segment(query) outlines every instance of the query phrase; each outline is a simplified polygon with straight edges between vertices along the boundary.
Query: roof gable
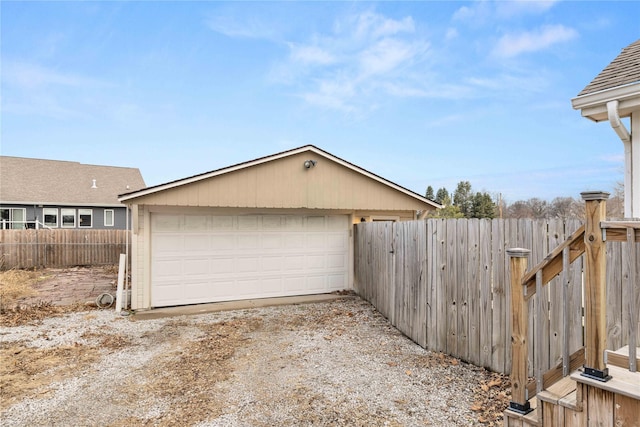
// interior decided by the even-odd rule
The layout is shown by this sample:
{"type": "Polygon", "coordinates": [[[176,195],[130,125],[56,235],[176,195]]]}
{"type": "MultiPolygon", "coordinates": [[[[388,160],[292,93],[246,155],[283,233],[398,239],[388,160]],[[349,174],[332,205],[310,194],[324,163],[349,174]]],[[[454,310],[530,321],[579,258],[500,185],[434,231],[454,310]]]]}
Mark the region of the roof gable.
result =
{"type": "Polygon", "coordinates": [[[314,146],[309,145],[254,160],[119,196],[122,202],[131,201],[136,203],[232,207],[263,207],[335,209],[373,209],[372,204],[376,198],[392,201],[398,209],[431,209],[441,207],[437,203],[314,146]],[[308,160],[317,161],[315,165],[305,168],[304,163],[308,160]]]}
{"type": "Polygon", "coordinates": [[[146,187],[140,171],[136,168],[90,165],[75,162],[28,158],[4,156],[0,156],[0,201],[4,203],[29,204],[115,206],[122,204],[117,199],[118,194],[130,190],[136,190],[146,187]]]}
{"type": "Polygon", "coordinates": [[[635,83],[640,83],[640,38],[623,49],[621,53],[590,82],[577,96],[582,96],[635,83]]]}

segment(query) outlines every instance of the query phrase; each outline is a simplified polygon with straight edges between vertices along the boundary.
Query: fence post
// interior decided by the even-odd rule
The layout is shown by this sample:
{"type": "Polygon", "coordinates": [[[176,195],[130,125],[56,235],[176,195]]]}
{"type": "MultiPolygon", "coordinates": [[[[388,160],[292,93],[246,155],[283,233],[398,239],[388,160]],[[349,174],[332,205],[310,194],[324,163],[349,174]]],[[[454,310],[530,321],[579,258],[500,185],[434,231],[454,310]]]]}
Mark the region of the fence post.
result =
{"type": "Polygon", "coordinates": [[[585,235],[585,292],[584,296],[585,312],[585,363],[582,375],[591,378],[604,382],[610,379],[604,360],[604,353],[606,349],[606,248],[600,223],[606,218],[606,201],[609,196],[607,192],[592,191],[580,193],[585,203],[586,214],[585,235]]]}
{"type": "Polygon", "coordinates": [[[528,348],[527,342],[528,330],[528,306],[524,298],[524,289],[522,285],[522,279],[527,269],[527,259],[531,251],[523,248],[511,248],[506,251],[510,259],[511,308],[511,341],[512,363],[511,376],[512,398],[508,409],[518,413],[525,414],[532,411],[527,394],[527,370],[528,348]]]}

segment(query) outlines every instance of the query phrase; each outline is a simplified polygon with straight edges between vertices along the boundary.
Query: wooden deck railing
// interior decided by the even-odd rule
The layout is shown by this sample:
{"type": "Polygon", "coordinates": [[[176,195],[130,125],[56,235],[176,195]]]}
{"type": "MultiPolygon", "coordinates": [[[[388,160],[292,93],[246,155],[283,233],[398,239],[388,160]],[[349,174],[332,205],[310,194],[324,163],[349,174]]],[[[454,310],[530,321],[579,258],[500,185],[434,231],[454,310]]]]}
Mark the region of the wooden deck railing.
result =
{"type": "MultiPolygon", "coordinates": [[[[536,393],[546,389],[582,365],[584,366],[584,375],[604,381],[609,378],[604,356],[606,347],[606,241],[628,242],[628,268],[629,274],[628,289],[626,289],[629,318],[629,371],[636,372],[636,343],[637,329],[638,302],[635,297],[638,280],[636,242],[640,242],[640,221],[605,221],[607,192],[586,192],[581,194],[585,201],[586,224],[575,232],[562,244],[553,250],[543,261],[527,272],[527,259],[530,249],[518,248],[506,250],[510,258],[512,313],[512,368],[511,372],[512,398],[509,409],[524,414],[531,410],[529,401],[536,393]],[[566,307],[563,311],[563,348],[561,364],[543,373],[541,369],[534,369],[535,382],[527,383],[528,375],[527,362],[529,358],[528,301],[535,294],[543,294],[543,287],[558,275],[563,274],[561,308],[567,302],[568,286],[573,286],[568,278],[569,265],[584,254],[584,346],[571,354],[569,348],[570,332],[583,334],[582,328],[578,331],[570,331],[566,307]]],[[[549,344],[542,342],[541,334],[534,339],[536,351],[549,344]]],[[[541,318],[548,314],[540,312],[537,317],[541,318]]],[[[540,334],[541,328],[536,328],[536,334],[540,334]]]]}

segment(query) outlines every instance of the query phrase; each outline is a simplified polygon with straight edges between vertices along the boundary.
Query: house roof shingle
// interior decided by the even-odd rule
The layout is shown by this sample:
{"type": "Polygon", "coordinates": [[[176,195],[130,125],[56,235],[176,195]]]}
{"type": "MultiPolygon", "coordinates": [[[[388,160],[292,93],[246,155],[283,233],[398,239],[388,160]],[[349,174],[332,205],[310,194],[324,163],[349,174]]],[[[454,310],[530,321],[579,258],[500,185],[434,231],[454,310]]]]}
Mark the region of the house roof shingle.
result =
{"type": "Polygon", "coordinates": [[[5,203],[44,204],[98,206],[121,205],[117,197],[120,193],[138,190],[146,186],[138,168],[91,165],[75,162],[4,156],[0,156],[0,202],[5,203]],[[91,188],[95,179],[95,188],[91,188]]]}
{"type": "Polygon", "coordinates": [[[591,81],[578,95],[578,97],[605,90],[640,82],[640,38],[623,49],[621,53],[591,81]]]}

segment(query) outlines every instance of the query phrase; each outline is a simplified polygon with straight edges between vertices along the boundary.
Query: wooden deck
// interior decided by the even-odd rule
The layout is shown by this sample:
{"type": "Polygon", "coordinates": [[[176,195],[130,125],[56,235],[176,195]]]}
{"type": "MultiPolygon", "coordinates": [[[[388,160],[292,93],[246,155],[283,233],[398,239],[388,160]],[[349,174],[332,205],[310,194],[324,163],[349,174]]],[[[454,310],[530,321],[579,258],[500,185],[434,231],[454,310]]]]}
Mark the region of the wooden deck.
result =
{"type": "MultiPolygon", "coordinates": [[[[640,350],[637,345],[639,335],[637,320],[639,310],[638,280],[640,220],[605,221],[607,192],[584,192],[586,224],[563,243],[554,249],[543,261],[527,272],[527,258],[532,251],[525,248],[514,248],[506,250],[510,258],[512,353],[513,362],[511,371],[512,399],[504,417],[504,425],[521,427],[628,426],[640,427],[640,374],[638,370],[640,350]],[[537,354],[545,353],[553,343],[549,336],[544,337],[538,327],[534,336],[530,336],[530,326],[527,322],[527,302],[536,294],[546,301],[553,285],[552,279],[562,273],[562,292],[555,306],[563,308],[563,328],[566,333],[562,348],[561,364],[546,372],[535,362],[537,354]],[[581,255],[583,259],[583,327],[571,326],[567,319],[567,289],[570,283],[564,278],[573,260],[577,260],[581,255]],[[626,274],[607,282],[607,241],[625,241],[626,260],[626,274]],[[625,312],[630,321],[628,329],[621,336],[622,342],[607,342],[607,311],[625,312]],[[582,351],[570,353],[571,349],[566,337],[570,332],[583,342],[582,351]],[[624,294],[624,305],[607,299],[614,289],[624,294]],[[535,383],[531,383],[529,373],[533,359],[535,383]],[[606,350],[609,345],[615,348],[626,345],[615,351],[606,350]],[[532,402],[534,394],[536,403],[534,410],[532,402]]],[[[538,303],[537,308],[541,323],[548,315],[538,303]]]]}
{"type": "Polygon", "coordinates": [[[508,409],[505,412],[504,427],[572,427],[593,426],[640,427],[640,372],[630,372],[624,364],[628,346],[615,352],[607,352],[610,363],[612,353],[618,356],[613,361],[620,361],[621,367],[611,363],[607,367],[613,379],[603,382],[582,376],[581,368],[537,394],[530,402],[533,411],[525,415],[519,414],[508,409]]]}

